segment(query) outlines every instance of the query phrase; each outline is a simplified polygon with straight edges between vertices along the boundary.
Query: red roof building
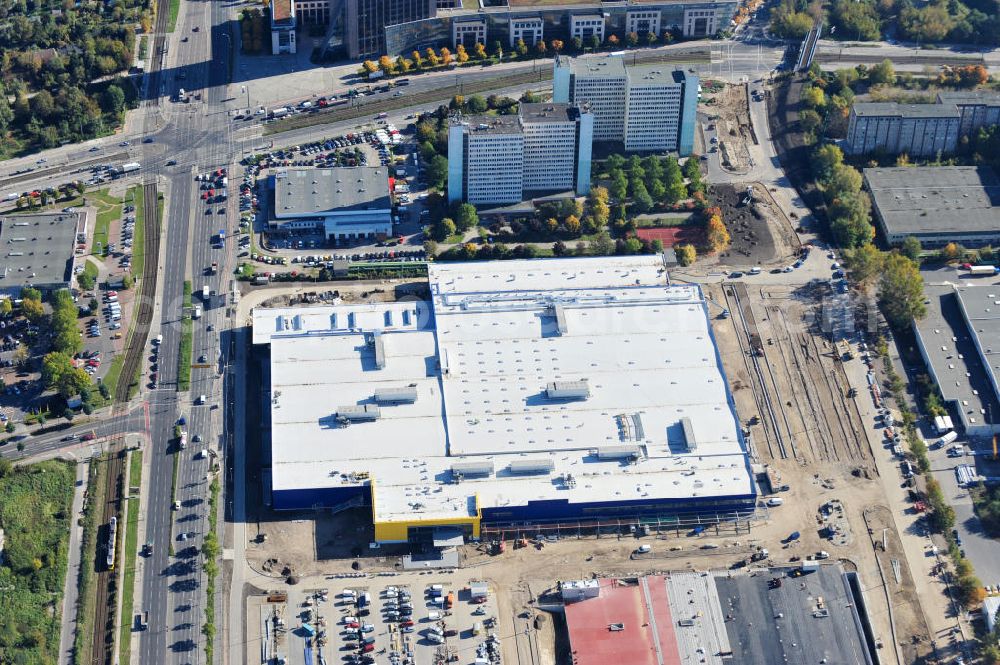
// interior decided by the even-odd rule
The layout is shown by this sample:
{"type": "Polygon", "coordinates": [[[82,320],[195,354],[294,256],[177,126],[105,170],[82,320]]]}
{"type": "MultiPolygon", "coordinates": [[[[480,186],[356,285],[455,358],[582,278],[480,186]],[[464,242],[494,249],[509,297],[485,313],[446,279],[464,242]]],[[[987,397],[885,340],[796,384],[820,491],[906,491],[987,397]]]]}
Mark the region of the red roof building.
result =
{"type": "Polygon", "coordinates": [[[661,576],[650,576],[639,579],[637,584],[626,584],[616,579],[601,579],[599,597],[566,604],[565,611],[574,665],[682,665],[670,607],[666,579],[661,576]]]}

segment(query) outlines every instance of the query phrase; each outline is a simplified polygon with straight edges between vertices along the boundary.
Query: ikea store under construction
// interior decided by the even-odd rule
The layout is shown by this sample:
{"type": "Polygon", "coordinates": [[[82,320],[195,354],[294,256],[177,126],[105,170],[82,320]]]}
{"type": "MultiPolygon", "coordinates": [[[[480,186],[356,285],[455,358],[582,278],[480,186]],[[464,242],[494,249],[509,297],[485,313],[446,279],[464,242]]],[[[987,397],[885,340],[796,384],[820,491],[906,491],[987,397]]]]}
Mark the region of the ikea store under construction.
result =
{"type": "Polygon", "coordinates": [[[460,535],[474,537],[510,526],[599,523],[608,520],[639,524],[682,516],[721,520],[745,518],[755,508],[756,488],[746,447],[711,330],[706,300],[697,286],[669,284],[661,256],[637,256],[467,263],[438,263],[429,265],[430,300],[255,309],[253,316],[254,344],[270,346],[271,498],[275,509],[330,508],[353,500],[371,506],[376,542],[422,542],[460,535]]]}

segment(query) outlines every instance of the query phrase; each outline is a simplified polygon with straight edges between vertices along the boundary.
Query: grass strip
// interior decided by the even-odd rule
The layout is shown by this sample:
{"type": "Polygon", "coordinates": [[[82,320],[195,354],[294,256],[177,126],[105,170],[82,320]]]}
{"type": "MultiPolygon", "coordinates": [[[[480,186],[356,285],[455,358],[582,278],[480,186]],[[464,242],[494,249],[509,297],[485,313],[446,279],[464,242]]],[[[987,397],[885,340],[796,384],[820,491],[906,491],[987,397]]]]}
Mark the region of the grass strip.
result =
{"type": "Polygon", "coordinates": [[[108,236],[110,224],[121,218],[121,212],[122,200],[107,193],[107,189],[87,194],[87,201],[97,207],[97,214],[91,248],[91,254],[100,257],[104,255],[109,242],[108,236]]]}
{"type": "Polygon", "coordinates": [[[210,486],[209,507],[208,515],[209,529],[203,543],[202,550],[204,557],[204,569],[207,576],[206,591],[205,622],[202,628],[202,632],[205,637],[205,646],[206,662],[210,663],[214,662],[215,612],[215,588],[217,575],[219,570],[217,561],[220,551],[216,529],[217,525],[218,499],[220,491],[220,485],[218,477],[214,477],[210,486]]]}
{"type": "Polygon", "coordinates": [[[144,262],[144,198],[143,187],[140,185],[136,185],[130,189],[134,203],[135,209],[135,223],[133,232],[132,271],[133,275],[141,275],[143,270],[144,262]]]}
{"type": "Polygon", "coordinates": [[[191,317],[192,302],[192,284],[189,280],[184,282],[183,293],[183,305],[185,313],[182,319],[182,328],[179,346],[179,351],[177,379],[177,391],[184,391],[190,388],[191,365],[193,338],[193,321],[191,317]]]}
{"type": "Polygon", "coordinates": [[[174,33],[178,17],[180,6],[180,0],[170,0],[168,12],[168,22],[167,31],[174,33]]]}
{"type": "Polygon", "coordinates": [[[104,504],[107,469],[105,455],[101,454],[92,458],[90,462],[88,484],[83,516],[81,520],[83,529],[81,540],[81,556],[78,581],[77,625],[73,648],[73,662],[80,663],[92,662],[92,652],[94,621],[96,610],[96,596],[93,592],[95,568],[97,526],[97,510],[104,504]]]}
{"type": "Polygon", "coordinates": [[[133,602],[133,592],[135,580],[137,556],[138,524],[140,511],[139,501],[141,485],[142,453],[140,450],[133,450],[130,457],[129,480],[130,487],[125,539],[123,589],[119,649],[119,663],[128,663],[130,659],[132,619],[134,607],[133,602]]]}

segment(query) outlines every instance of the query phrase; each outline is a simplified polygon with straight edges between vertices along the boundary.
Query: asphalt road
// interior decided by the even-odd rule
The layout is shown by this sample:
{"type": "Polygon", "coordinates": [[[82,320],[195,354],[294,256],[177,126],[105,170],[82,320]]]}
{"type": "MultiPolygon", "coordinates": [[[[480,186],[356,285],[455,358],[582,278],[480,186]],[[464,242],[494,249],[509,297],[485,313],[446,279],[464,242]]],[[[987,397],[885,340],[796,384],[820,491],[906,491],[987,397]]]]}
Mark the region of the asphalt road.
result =
{"type": "Polygon", "coordinates": [[[138,406],[124,416],[107,417],[100,420],[76,425],[60,431],[42,435],[29,437],[23,440],[24,449],[20,452],[13,443],[3,446],[0,450],[0,456],[13,460],[23,459],[43,455],[83,448],[87,451],[77,457],[90,457],[88,445],[97,448],[104,437],[126,433],[145,431],[146,414],[144,406],[138,406]],[[95,436],[93,443],[77,439],[66,439],[71,436],[79,437],[92,432],[95,436]]]}
{"type": "MultiPolygon", "coordinates": [[[[174,59],[150,94],[173,95],[172,72],[185,70],[184,88],[202,93],[203,100],[181,105],[163,99],[159,108],[162,116],[150,161],[161,164],[168,159],[177,159],[177,166],[163,167],[160,175],[168,179],[169,205],[166,217],[165,262],[162,266],[160,379],[157,389],[150,391],[151,468],[146,523],[146,539],[157,544],[145,567],[142,582],[142,609],[149,612],[151,629],[139,635],[139,662],[153,664],[204,663],[202,627],[204,621],[205,587],[200,550],[207,525],[209,460],[196,458],[201,448],[213,448],[212,406],[191,406],[198,394],[213,392],[204,389],[203,370],[193,369],[191,392],[176,392],[183,309],[183,284],[189,272],[188,258],[191,254],[194,291],[200,290],[209,229],[219,230],[221,216],[206,220],[193,175],[226,162],[231,151],[228,140],[229,124],[220,102],[226,95],[225,85],[229,69],[227,10],[220,2],[203,5],[189,3],[170,42],[174,59]],[[185,451],[174,450],[173,427],[181,415],[186,416],[189,445],[185,451]],[[172,510],[174,455],[179,456],[176,489],[180,510],[172,510]],[[205,443],[192,442],[195,435],[201,436],[205,443]],[[189,38],[181,49],[180,38],[189,38]],[[181,534],[192,534],[182,541],[181,534]]],[[[207,343],[204,325],[214,314],[209,313],[195,322],[194,358],[207,343]]]]}

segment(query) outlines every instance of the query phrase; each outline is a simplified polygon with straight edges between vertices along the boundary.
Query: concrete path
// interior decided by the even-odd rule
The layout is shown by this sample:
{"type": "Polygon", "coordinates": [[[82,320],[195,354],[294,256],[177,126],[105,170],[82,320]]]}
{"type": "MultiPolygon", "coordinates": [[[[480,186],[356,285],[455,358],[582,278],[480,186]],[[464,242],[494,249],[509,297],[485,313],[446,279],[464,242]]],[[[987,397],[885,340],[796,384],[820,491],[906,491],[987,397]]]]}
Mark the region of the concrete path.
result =
{"type": "Polygon", "coordinates": [[[82,526],[77,522],[82,515],[84,495],[86,490],[89,470],[89,461],[83,461],[76,465],[76,485],[72,504],[70,538],[68,549],[68,564],[64,586],[58,664],[63,665],[73,665],[73,646],[76,634],[77,620],[78,585],[81,555],[82,526]]]}

